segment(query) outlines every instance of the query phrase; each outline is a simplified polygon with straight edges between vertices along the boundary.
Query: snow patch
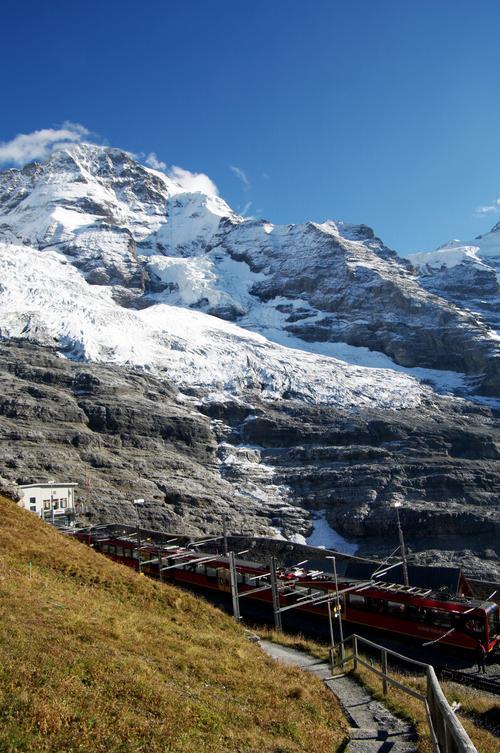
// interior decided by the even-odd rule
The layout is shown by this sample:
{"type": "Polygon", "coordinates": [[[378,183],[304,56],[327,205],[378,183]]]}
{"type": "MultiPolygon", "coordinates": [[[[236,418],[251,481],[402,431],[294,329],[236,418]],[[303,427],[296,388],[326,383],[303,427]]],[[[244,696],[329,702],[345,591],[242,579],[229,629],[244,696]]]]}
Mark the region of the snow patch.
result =
{"type": "Polygon", "coordinates": [[[329,549],[347,554],[354,554],[357,550],[357,545],[349,542],[339,533],[332,529],[326,518],[327,510],[320,510],[317,514],[313,514],[312,518],[313,532],[306,540],[309,546],[329,549]]]}

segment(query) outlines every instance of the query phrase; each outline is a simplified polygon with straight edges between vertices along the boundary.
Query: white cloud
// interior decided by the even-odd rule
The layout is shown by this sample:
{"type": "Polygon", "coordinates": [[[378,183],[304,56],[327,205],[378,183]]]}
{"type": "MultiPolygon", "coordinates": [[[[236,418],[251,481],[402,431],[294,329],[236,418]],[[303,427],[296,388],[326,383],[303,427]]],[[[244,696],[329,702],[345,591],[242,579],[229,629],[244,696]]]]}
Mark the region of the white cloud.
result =
{"type": "Polygon", "coordinates": [[[88,129],[78,123],[64,122],[60,128],[56,129],[51,128],[38,130],[28,134],[18,134],[11,140],[7,142],[0,142],[0,163],[11,163],[19,165],[23,165],[33,160],[42,160],[48,157],[50,153],[61,146],[79,142],[90,133],[88,129]]]}
{"type": "Polygon", "coordinates": [[[167,171],[167,175],[181,185],[187,192],[200,192],[214,196],[218,196],[218,190],[215,184],[206,174],[200,173],[193,173],[178,166],[173,166],[167,171]]]}
{"type": "Polygon", "coordinates": [[[247,216],[247,214],[252,206],[252,201],[248,201],[244,206],[240,213],[243,217],[247,216]]]}
{"type": "Polygon", "coordinates": [[[250,182],[246,173],[243,169],[237,166],[231,165],[229,167],[242,183],[244,190],[248,190],[250,187],[250,182]]]}
{"type": "Polygon", "coordinates": [[[482,216],[490,214],[500,214],[500,197],[491,203],[493,204],[480,206],[475,209],[474,214],[477,216],[482,216]]]}
{"type": "MultiPolygon", "coordinates": [[[[0,142],[0,164],[5,163],[23,165],[33,160],[44,160],[54,151],[59,148],[80,142],[85,138],[89,137],[90,133],[88,129],[80,124],[65,121],[59,128],[51,128],[38,130],[28,134],[18,134],[11,140],[7,142],[0,142]]],[[[218,188],[209,177],[202,173],[193,173],[178,166],[171,166],[168,170],[166,163],[159,159],[155,152],[150,152],[144,160],[145,164],[157,170],[165,172],[168,176],[181,185],[185,191],[196,192],[202,192],[209,195],[218,196],[218,188]]],[[[134,159],[142,156],[129,153],[134,159]]]]}
{"type": "Polygon", "coordinates": [[[160,160],[157,156],[155,152],[150,152],[145,159],[145,164],[154,169],[160,171],[164,171],[166,167],[166,163],[160,160]]]}

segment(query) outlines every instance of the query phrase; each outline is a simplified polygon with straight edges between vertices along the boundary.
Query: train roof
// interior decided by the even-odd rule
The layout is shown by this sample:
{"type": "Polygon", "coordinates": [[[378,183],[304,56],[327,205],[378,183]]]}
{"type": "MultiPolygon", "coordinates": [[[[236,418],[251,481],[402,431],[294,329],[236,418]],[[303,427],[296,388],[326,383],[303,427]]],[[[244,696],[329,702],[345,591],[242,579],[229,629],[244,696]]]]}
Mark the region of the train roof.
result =
{"type": "MultiPolygon", "coordinates": [[[[424,566],[408,564],[409,586],[432,592],[446,592],[455,597],[463,591],[463,587],[467,580],[461,568],[437,566],[424,566]]],[[[336,567],[338,577],[345,580],[354,581],[364,581],[371,580],[376,570],[384,569],[378,561],[363,560],[358,558],[336,557],[336,567]]],[[[389,581],[395,584],[404,585],[404,577],[402,565],[398,565],[380,575],[380,581],[389,581]]],[[[320,570],[329,575],[333,573],[333,564],[331,559],[323,557],[319,559],[308,559],[306,568],[320,570]]],[[[465,593],[470,594],[470,589],[466,586],[465,593]]]]}
{"type": "MultiPolygon", "coordinates": [[[[411,587],[427,589],[434,591],[445,590],[454,596],[458,594],[464,576],[461,568],[437,566],[423,566],[407,564],[408,580],[411,587]]],[[[380,569],[380,563],[373,563],[348,560],[343,563],[342,571],[338,574],[348,579],[357,580],[370,580],[374,575],[374,580],[377,581],[376,571],[380,569]]],[[[391,568],[388,572],[381,574],[381,580],[388,580],[396,584],[404,585],[404,576],[402,564],[391,568]]]]}

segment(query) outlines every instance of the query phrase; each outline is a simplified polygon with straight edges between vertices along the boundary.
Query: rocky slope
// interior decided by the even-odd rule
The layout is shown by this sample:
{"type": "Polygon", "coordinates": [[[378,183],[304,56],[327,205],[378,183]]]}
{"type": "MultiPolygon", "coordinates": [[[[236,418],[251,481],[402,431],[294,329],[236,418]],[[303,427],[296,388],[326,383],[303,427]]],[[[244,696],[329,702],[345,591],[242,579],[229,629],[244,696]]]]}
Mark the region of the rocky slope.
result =
{"type": "Polygon", "coordinates": [[[403,523],[415,549],[441,548],[443,557],[473,563],[486,556],[491,577],[497,570],[495,546],[500,518],[495,496],[500,485],[498,424],[493,415],[499,383],[498,341],[488,321],[418,278],[410,264],[385,247],[369,228],[332,222],[285,226],[238,217],[220,197],[188,191],[165,175],[144,167],[121,150],[81,145],[56,151],[46,163],[0,173],[0,380],[0,475],[17,483],[60,477],[76,479],[91,519],[129,520],[134,496],[146,497],[145,523],[197,532],[218,531],[226,514],[234,531],[307,535],[311,530],[311,512],[323,511],[333,526],[368,552],[396,547],[392,502],[404,501],[403,523]]]}
{"type": "Polygon", "coordinates": [[[309,405],[297,400],[263,400],[257,390],[248,390],[244,400],[205,401],[203,393],[186,401],[167,380],[136,369],[91,363],[79,364],[59,357],[55,351],[21,342],[4,343],[0,351],[0,474],[16,483],[69,476],[80,484],[79,497],[90,520],[135,520],[131,501],[139,495],[148,501],[141,515],[142,525],[198,533],[220,533],[223,517],[228,517],[231,531],[267,534],[276,529],[289,536],[311,533],[314,512],[325,511],[329,522],[348,538],[356,540],[364,553],[380,553],[397,545],[393,502],[403,500],[402,519],[412,549],[440,548],[440,561],[460,561],[477,574],[479,557],[483,573],[495,578],[500,572],[496,549],[500,528],[497,492],[500,485],[500,432],[488,409],[429,394],[418,407],[392,411],[371,408],[355,412],[345,408],[309,405]]]}

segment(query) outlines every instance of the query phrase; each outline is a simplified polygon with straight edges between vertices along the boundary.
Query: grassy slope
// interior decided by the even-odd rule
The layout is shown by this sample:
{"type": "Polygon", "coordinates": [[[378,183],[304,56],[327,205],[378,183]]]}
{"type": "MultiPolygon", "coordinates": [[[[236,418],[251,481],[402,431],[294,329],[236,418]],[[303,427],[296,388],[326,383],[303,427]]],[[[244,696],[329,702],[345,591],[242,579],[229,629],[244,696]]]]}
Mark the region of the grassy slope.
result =
{"type": "Polygon", "coordinates": [[[313,751],[319,753],[336,751],[345,738],[346,723],[334,698],[326,692],[319,681],[299,671],[278,666],[245,638],[243,630],[215,608],[185,593],[150,580],[108,560],[83,545],[66,538],[8,500],[0,497],[0,751],[61,752],[191,753],[238,751],[242,753],[313,751]],[[30,579],[29,561],[33,566],[30,579]]]}

